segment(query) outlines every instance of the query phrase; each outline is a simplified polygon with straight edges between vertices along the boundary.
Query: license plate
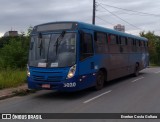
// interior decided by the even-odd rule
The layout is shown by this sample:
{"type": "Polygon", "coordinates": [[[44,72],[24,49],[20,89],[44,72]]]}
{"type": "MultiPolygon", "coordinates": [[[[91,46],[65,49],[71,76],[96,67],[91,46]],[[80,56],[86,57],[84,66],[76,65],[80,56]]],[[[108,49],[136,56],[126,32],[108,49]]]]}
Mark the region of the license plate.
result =
{"type": "Polygon", "coordinates": [[[42,84],[42,88],[50,88],[50,84],[42,84]]]}

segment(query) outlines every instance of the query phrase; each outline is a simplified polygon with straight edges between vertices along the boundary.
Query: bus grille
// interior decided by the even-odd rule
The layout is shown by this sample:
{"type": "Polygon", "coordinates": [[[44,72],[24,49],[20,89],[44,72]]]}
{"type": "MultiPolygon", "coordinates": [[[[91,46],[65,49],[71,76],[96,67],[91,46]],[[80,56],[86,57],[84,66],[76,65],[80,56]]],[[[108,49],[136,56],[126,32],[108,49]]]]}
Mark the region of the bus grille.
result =
{"type": "Polygon", "coordinates": [[[37,76],[33,75],[33,80],[36,81],[46,81],[45,77],[43,76],[37,76]]]}
{"type": "Polygon", "coordinates": [[[39,76],[33,75],[33,77],[32,77],[34,81],[48,82],[60,82],[61,81],[63,77],[61,76],[48,76],[46,79],[45,76],[39,76]]]}
{"type": "Polygon", "coordinates": [[[62,76],[49,76],[47,80],[47,81],[52,82],[60,82],[62,80],[62,76]]]}

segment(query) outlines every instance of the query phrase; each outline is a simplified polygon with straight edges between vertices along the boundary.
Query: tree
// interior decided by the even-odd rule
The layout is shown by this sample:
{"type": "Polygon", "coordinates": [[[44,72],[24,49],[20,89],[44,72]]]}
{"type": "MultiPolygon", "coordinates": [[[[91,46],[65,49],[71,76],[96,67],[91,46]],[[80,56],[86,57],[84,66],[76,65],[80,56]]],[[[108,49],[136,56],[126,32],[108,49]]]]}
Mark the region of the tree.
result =
{"type": "Polygon", "coordinates": [[[5,45],[2,49],[1,47],[0,53],[1,57],[0,58],[0,67],[7,68],[7,67],[14,68],[24,68],[26,66],[28,54],[28,50],[26,48],[22,47],[22,44],[19,38],[19,40],[14,39],[10,39],[13,40],[9,42],[11,43],[5,45]]]}
{"type": "Polygon", "coordinates": [[[32,32],[33,28],[31,25],[28,29],[27,36],[30,36],[31,32],[32,32]]]}
{"type": "Polygon", "coordinates": [[[148,31],[146,34],[143,30],[143,32],[140,32],[140,36],[147,38],[149,41],[149,45],[148,45],[150,57],[150,62],[154,64],[160,65],[160,37],[154,34],[154,32],[148,31]]]}
{"type": "Polygon", "coordinates": [[[0,38],[0,68],[8,68],[6,67],[13,68],[25,68],[27,63],[28,57],[30,37],[29,36],[32,30],[32,28],[31,26],[28,30],[27,35],[24,34],[24,32],[20,32],[22,33],[18,36],[16,37],[4,37],[0,38]]]}

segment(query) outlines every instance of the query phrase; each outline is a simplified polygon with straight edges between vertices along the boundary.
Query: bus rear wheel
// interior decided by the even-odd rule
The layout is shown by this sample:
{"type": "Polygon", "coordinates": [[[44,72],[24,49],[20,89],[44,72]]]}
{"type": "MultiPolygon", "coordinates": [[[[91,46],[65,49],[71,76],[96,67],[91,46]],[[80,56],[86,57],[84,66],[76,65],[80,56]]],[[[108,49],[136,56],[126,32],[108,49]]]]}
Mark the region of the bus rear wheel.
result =
{"type": "Polygon", "coordinates": [[[133,74],[136,78],[139,74],[139,65],[137,63],[135,66],[134,74],[133,74]]]}
{"type": "Polygon", "coordinates": [[[97,90],[101,90],[103,88],[104,84],[105,76],[104,78],[104,73],[102,71],[98,71],[96,78],[96,84],[95,89],[97,90]]]}

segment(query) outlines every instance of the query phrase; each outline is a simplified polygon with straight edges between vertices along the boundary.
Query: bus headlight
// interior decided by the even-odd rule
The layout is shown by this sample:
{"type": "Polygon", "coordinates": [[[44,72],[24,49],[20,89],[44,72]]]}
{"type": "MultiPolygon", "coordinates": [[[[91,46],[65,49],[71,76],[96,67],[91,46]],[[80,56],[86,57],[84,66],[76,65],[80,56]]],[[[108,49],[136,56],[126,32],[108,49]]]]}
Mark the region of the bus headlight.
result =
{"type": "Polygon", "coordinates": [[[76,65],[75,65],[71,67],[68,73],[67,78],[68,79],[72,78],[75,74],[76,70],[76,65]]]}
{"type": "Polygon", "coordinates": [[[28,63],[27,66],[27,76],[30,77],[30,73],[28,63]]]}
{"type": "Polygon", "coordinates": [[[27,69],[27,76],[30,77],[30,73],[27,69]]]}

